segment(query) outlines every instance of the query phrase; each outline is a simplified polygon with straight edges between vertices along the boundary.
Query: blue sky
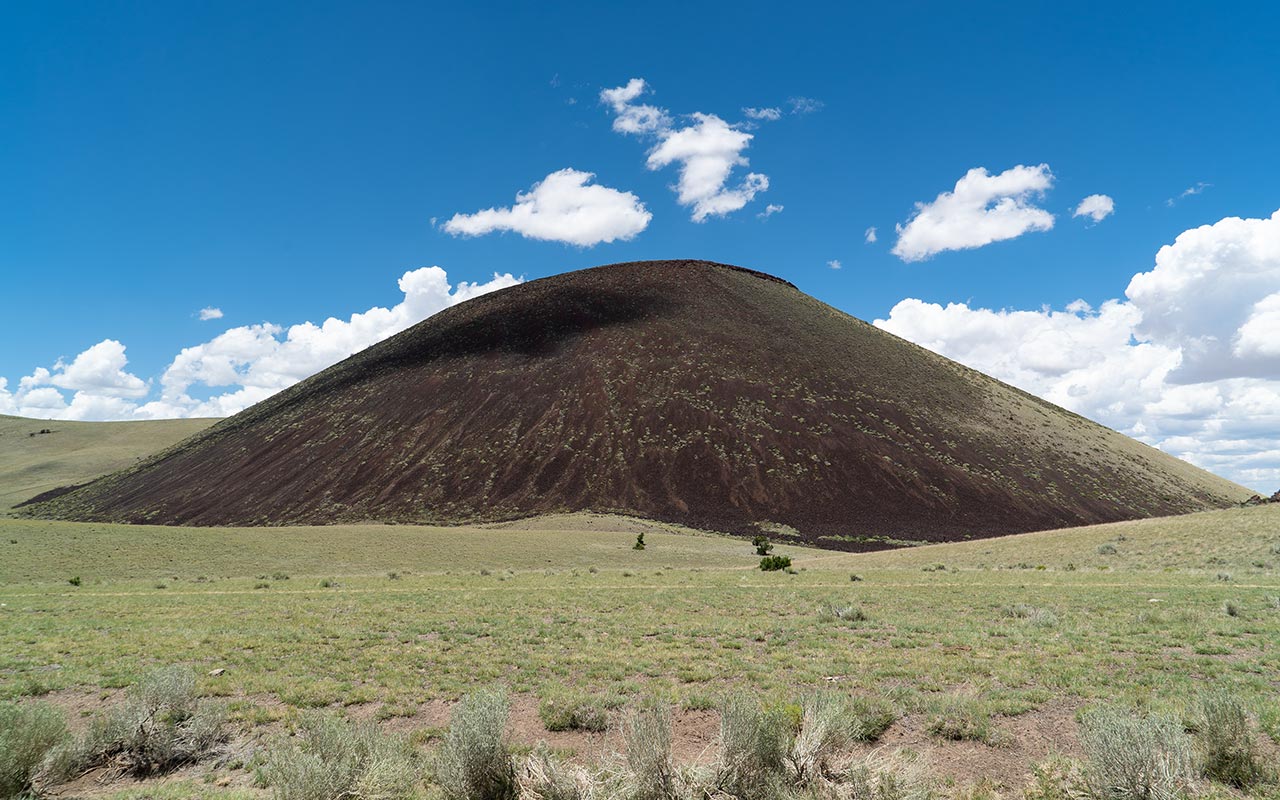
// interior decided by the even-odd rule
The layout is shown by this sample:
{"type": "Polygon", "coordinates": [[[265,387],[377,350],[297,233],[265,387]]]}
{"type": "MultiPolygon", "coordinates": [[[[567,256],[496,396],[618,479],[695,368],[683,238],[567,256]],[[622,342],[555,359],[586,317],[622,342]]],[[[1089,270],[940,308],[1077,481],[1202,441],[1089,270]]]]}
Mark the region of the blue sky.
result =
{"type": "MultiPolygon", "coordinates": [[[[1074,4],[1055,10],[1028,4],[841,4],[778,12],[776,4],[427,5],[216,3],[0,4],[0,372],[0,411],[66,416],[76,391],[113,398],[78,416],[120,417],[190,413],[194,405],[159,401],[180,350],[205,346],[226,331],[273,322],[280,331],[251,329],[258,350],[194,366],[176,393],[196,402],[242,387],[223,373],[252,371],[265,337],[285,338],[288,326],[388,308],[400,323],[434,306],[424,299],[397,311],[404,273],[438,264],[450,283],[490,281],[496,272],[528,279],[614,261],[688,256],[742,264],[779,274],[828,303],[1259,488],[1280,488],[1280,357],[1265,341],[1274,329],[1266,299],[1280,290],[1280,258],[1269,249],[1280,201],[1280,15],[1271,4],[1074,4]],[[516,195],[566,168],[592,174],[606,201],[649,215],[639,232],[589,247],[506,232],[456,236],[445,223],[455,215],[512,206],[516,195]],[[678,202],[681,160],[650,170],[646,159],[674,134],[697,125],[693,114],[716,115],[730,132],[751,135],[723,188],[730,192],[751,172],[769,183],[740,208],[694,221],[695,206],[678,202]],[[929,242],[974,231],[1003,197],[1037,226],[997,219],[1003,238],[910,261],[895,254],[895,229],[977,167],[998,175],[1021,166],[1037,173],[1012,194],[985,196],[970,217],[941,219],[929,242]],[[639,78],[645,91],[628,102],[665,110],[667,126],[641,135],[617,132],[618,113],[600,94],[639,78]],[[1189,316],[1167,286],[1184,286],[1206,254],[1233,289],[1219,304],[1189,316]],[[1002,355],[1029,337],[1069,352],[1068,365],[1034,352],[1013,363],[1002,355]],[[1214,227],[1157,266],[1157,251],[1187,231],[1238,217],[1249,225],[1214,227]],[[1071,212],[1093,193],[1112,198],[1115,212],[1097,221],[1071,212]],[[66,366],[105,339],[120,344],[95,371],[87,356],[77,377],[66,366]],[[1143,397],[1110,398],[1102,389],[1146,382],[1143,397]],[[1138,272],[1155,275],[1143,298],[1124,294],[1138,272]],[[1238,264],[1230,254],[1241,236],[1257,251],[1238,264]],[[776,119],[750,120],[745,108],[778,109],[776,119]],[[1209,339],[1235,350],[1215,358],[1209,339]],[[200,320],[202,308],[219,308],[221,318],[200,320]],[[24,391],[49,390],[24,404],[24,391]]],[[[319,367],[339,346],[314,354],[319,367]]]]}

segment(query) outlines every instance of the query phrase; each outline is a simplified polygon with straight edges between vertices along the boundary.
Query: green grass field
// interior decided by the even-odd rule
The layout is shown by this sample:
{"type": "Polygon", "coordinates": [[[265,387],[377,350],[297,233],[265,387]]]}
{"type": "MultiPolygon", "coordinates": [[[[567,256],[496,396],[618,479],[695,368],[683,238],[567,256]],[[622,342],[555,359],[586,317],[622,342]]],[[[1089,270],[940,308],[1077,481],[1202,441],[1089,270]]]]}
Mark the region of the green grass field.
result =
{"type": "Polygon", "coordinates": [[[1034,708],[1058,696],[1156,698],[1180,695],[1207,678],[1260,698],[1273,692],[1280,667],[1280,612],[1271,598],[1280,593],[1280,507],[857,555],[778,547],[793,557],[799,574],[760,573],[749,543],[736,539],[668,533],[643,523],[606,517],[552,520],[548,529],[420,528],[393,526],[274,529],[176,529],[6,520],[1,522],[0,671],[7,696],[123,686],[152,666],[176,661],[229,672],[206,688],[243,697],[266,695],[296,707],[374,702],[411,714],[415,705],[497,682],[534,695],[570,687],[606,695],[663,694],[684,702],[744,684],[766,692],[799,692],[831,681],[862,691],[902,686],[925,693],[974,690],[1010,710],[1034,708]],[[869,619],[854,625],[831,621],[820,612],[828,604],[861,606],[869,619]],[[1056,622],[1034,626],[1004,614],[1018,603],[1050,611],[1056,622]],[[648,527],[646,550],[633,551],[634,531],[648,527]],[[1110,542],[1116,555],[1098,554],[1110,542]]]}

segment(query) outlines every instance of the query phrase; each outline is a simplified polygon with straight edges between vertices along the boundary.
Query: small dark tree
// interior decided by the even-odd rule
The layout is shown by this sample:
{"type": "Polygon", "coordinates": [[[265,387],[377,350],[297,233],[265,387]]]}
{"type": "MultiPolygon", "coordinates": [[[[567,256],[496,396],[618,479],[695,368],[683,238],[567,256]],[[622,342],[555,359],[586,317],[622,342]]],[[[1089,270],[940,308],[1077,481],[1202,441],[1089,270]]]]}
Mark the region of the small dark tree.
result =
{"type": "Polygon", "coordinates": [[[765,535],[761,534],[753,536],[752,543],[755,548],[757,555],[766,556],[772,551],[773,546],[765,535]]]}
{"type": "Polygon", "coordinates": [[[644,550],[646,546],[644,540],[644,533],[642,532],[637,535],[636,543],[632,546],[634,550],[644,550]]]}
{"type": "Polygon", "coordinates": [[[787,556],[770,556],[762,557],[759,567],[762,571],[774,571],[786,569],[791,566],[791,559],[787,556]]]}

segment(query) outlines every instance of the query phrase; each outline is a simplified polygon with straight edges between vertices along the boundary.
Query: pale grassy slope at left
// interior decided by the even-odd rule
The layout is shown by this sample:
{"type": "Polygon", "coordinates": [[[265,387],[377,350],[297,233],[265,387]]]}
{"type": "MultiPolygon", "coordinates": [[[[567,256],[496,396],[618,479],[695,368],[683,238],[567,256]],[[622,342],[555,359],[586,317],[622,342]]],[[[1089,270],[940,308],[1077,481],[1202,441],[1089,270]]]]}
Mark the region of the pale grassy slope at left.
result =
{"type": "Polygon", "coordinates": [[[113,471],[130,466],[141,458],[162,450],[215,423],[217,419],[186,419],[116,422],[85,422],[42,420],[0,415],[0,514],[38,494],[60,487],[83,483],[113,471]]]}

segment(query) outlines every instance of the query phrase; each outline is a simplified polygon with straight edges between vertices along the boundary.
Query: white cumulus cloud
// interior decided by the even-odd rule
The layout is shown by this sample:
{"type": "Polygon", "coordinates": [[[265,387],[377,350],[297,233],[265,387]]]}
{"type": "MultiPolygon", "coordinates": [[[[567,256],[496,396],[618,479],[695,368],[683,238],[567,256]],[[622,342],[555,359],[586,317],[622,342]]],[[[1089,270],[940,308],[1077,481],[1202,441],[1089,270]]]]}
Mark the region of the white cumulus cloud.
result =
{"type": "Polygon", "coordinates": [[[877,242],[878,238],[877,233],[877,228],[874,226],[867,228],[864,233],[864,241],[869,244],[877,242]]]}
{"type": "Polygon", "coordinates": [[[619,133],[634,134],[654,133],[670,128],[671,120],[666,110],[652,105],[633,103],[638,98],[650,90],[643,79],[633,78],[625,86],[602,90],[600,94],[601,101],[610,107],[615,114],[613,129],[619,133]]]}
{"type": "Polygon", "coordinates": [[[1280,345],[1280,211],[1266,219],[1231,218],[1184,232],[1157,253],[1153,270],[1134,275],[1123,299],[1109,300],[1097,309],[1080,300],[1061,310],[994,310],[953,303],[944,306],[911,298],[901,301],[876,325],[1253,488],[1270,492],[1280,488],[1280,345]]]}
{"type": "Polygon", "coordinates": [[[784,210],[784,206],[780,204],[769,204],[763,211],[758,213],[757,217],[764,219],[769,217],[784,210]]]}
{"type": "Polygon", "coordinates": [[[832,259],[827,262],[827,267],[833,270],[838,270],[842,269],[842,263],[836,259],[832,259]]]}
{"type": "Polygon", "coordinates": [[[744,107],[741,112],[750,119],[761,121],[776,121],[780,119],[782,115],[781,109],[774,107],[754,108],[756,107],[744,107]]]}
{"type": "Polygon", "coordinates": [[[1055,179],[1046,163],[1035,166],[1019,165],[993,176],[983,168],[970,169],[956,184],[953,191],[940,193],[931,203],[916,203],[915,213],[906,223],[897,225],[898,240],[892,251],[904,261],[918,261],[943,251],[975,248],[1018,237],[1027,232],[1050,230],[1054,223],[1054,216],[1031,202],[1050,188],[1055,179]]]}
{"type": "Polygon", "coordinates": [[[221,319],[224,315],[221,309],[216,307],[205,307],[198,312],[198,316],[201,321],[209,321],[219,319],[221,319]]]}
{"type": "Polygon", "coordinates": [[[678,164],[679,174],[675,188],[679,203],[692,209],[691,220],[702,223],[710,216],[723,216],[741,209],[769,186],[768,176],[749,171],[737,184],[730,185],[734,169],[750,166],[744,154],[754,136],[714,114],[696,112],[688,116],[692,123],[683,127],[677,126],[665,110],[653,106],[637,105],[634,101],[649,90],[643,79],[633,78],[624,86],[603,90],[599,98],[614,114],[613,130],[630,134],[645,134],[656,142],[648,153],[647,165],[652,171],[678,164]]]}
{"type": "Polygon", "coordinates": [[[444,231],[457,235],[479,236],[497,231],[513,231],[527,238],[566,243],[584,247],[634,238],[648,226],[653,216],[635,194],[591,183],[595,174],[564,168],[549,175],[525,193],[517,194],[515,205],[505,208],[491,208],[471,214],[456,214],[443,224],[444,231]]]}
{"type": "Polygon", "coordinates": [[[1114,213],[1114,199],[1104,194],[1094,194],[1083,198],[1073,212],[1072,217],[1078,217],[1085,216],[1091,218],[1095,224],[1114,213]]]}
{"type": "Polygon", "coordinates": [[[654,171],[677,162],[681,166],[677,188],[678,202],[693,209],[692,218],[695,222],[705,221],[708,216],[721,216],[740,209],[753,199],[757,193],[767,190],[769,183],[766,175],[750,172],[733,188],[726,187],[730,174],[735,167],[748,165],[748,161],[742,154],[754,136],[734,128],[715,115],[693,113],[694,124],[678,130],[669,131],[649,154],[647,166],[654,171]]]}

